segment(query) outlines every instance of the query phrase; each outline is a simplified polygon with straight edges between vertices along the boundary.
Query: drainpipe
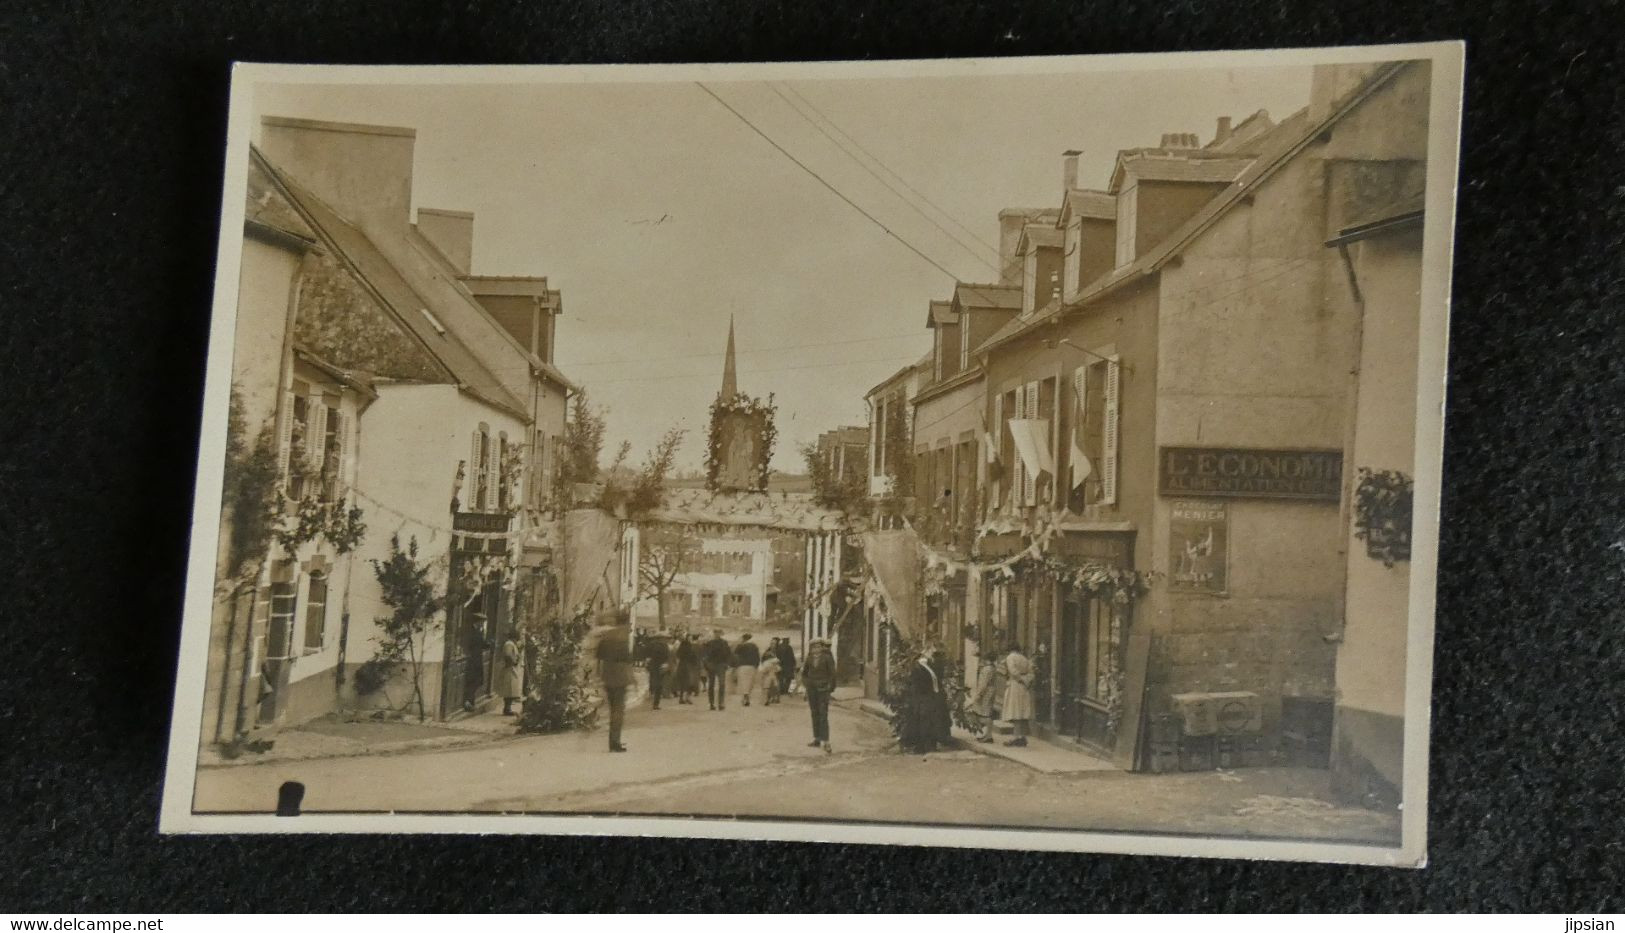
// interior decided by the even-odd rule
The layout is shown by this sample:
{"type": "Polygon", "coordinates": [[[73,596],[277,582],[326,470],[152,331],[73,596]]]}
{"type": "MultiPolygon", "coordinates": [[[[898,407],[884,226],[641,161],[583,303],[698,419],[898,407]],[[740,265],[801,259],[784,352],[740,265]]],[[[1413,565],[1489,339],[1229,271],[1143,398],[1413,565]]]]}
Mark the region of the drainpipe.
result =
{"type": "MultiPolygon", "coordinates": [[[[347,662],[347,648],[350,623],[350,602],[354,571],[354,551],[345,555],[348,565],[345,577],[345,583],[341,605],[341,628],[339,636],[338,654],[335,669],[335,691],[341,690],[346,680],[345,669],[347,662]]],[[[359,475],[359,465],[362,453],[361,443],[362,433],[360,428],[362,416],[375,399],[367,399],[357,407],[354,422],[354,439],[350,448],[352,452],[352,464],[355,475],[359,475]]]]}

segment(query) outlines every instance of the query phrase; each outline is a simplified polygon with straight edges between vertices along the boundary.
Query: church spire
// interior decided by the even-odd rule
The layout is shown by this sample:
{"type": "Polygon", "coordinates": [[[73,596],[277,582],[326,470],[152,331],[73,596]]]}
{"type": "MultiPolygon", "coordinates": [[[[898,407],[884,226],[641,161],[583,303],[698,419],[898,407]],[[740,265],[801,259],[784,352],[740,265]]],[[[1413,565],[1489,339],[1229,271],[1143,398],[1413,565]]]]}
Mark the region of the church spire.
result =
{"type": "Polygon", "coordinates": [[[734,326],[732,314],[730,320],[722,384],[720,397],[724,399],[731,399],[738,394],[736,376],[734,326]]]}

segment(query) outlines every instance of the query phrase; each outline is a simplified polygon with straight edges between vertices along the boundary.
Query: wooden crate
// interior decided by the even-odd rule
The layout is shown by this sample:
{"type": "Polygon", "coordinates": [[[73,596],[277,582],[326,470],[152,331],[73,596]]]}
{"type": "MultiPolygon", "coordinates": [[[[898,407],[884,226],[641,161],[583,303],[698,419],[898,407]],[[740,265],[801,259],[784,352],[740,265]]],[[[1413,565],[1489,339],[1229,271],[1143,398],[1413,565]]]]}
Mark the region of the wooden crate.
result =
{"type": "Polygon", "coordinates": [[[1179,762],[1181,771],[1199,771],[1212,770],[1214,766],[1214,742],[1212,736],[1186,736],[1179,745],[1179,762]]]}

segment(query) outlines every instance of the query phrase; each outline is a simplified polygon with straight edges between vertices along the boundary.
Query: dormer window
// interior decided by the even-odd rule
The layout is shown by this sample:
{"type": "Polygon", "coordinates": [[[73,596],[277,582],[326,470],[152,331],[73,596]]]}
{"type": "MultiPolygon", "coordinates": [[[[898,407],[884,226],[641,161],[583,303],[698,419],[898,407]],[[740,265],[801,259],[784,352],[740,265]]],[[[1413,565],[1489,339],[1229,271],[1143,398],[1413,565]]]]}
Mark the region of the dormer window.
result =
{"type": "Polygon", "coordinates": [[[959,349],[960,361],[960,370],[965,372],[969,367],[969,357],[971,341],[970,335],[971,327],[971,315],[967,312],[961,312],[960,321],[960,345],[959,349]]]}
{"type": "Polygon", "coordinates": [[[1118,196],[1116,232],[1116,244],[1115,267],[1121,268],[1135,261],[1136,218],[1137,212],[1137,185],[1132,185],[1123,189],[1118,196]]]}

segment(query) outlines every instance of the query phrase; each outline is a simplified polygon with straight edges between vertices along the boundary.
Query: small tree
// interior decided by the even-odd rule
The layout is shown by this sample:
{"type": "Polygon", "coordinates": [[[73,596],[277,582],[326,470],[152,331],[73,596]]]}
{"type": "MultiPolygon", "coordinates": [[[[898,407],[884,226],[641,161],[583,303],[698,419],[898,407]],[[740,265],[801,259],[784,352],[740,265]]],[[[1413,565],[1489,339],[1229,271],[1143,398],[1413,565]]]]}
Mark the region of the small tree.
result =
{"type": "Polygon", "coordinates": [[[623,442],[607,475],[606,485],[600,503],[605,509],[614,512],[624,506],[626,514],[635,515],[645,513],[659,507],[663,500],[665,483],[675,464],[676,455],[686,432],[678,427],[666,431],[649,453],[644,464],[638,472],[628,477],[625,462],[630,452],[630,442],[623,442]]]}
{"type": "Polygon", "coordinates": [[[422,687],[422,671],[427,637],[439,624],[440,599],[436,596],[437,586],[430,578],[432,565],[418,562],[418,544],[414,535],[403,552],[397,535],[391,535],[389,558],[382,561],[371,561],[382,592],[382,600],[392,611],[376,620],[382,633],[375,656],[358,670],[356,681],[358,691],[367,694],[384,683],[387,668],[403,661],[408,665],[411,677],[411,703],[416,703],[419,721],[426,719],[426,707],[422,687]]]}
{"type": "Polygon", "coordinates": [[[235,384],[229,398],[222,509],[230,528],[224,573],[239,579],[251,579],[257,575],[268,555],[278,518],[278,472],[274,425],[268,421],[251,439],[243,399],[235,384]]]}
{"type": "Polygon", "coordinates": [[[542,623],[527,633],[528,686],[518,726],[520,733],[551,733],[591,727],[596,719],[597,707],[589,692],[590,668],[581,656],[582,641],[590,628],[591,608],[583,608],[574,617],[542,623]]]}
{"type": "Polygon", "coordinates": [[[836,472],[823,452],[815,444],[807,443],[800,448],[813,489],[815,501],[821,506],[851,514],[859,512],[867,492],[863,478],[843,476],[836,472]]]}
{"type": "Polygon", "coordinates": [[[680,527],[658,526],[644,529],[642,551],[638,565],[639,595],[656,599],[658,625],[661,630],[666,629],[666,604],[665,595],[699,548],[699,540],[680,527]]]}
{"type": "Polygon", "coordinates": [[[600,472],[599,461],[602,451],[606,427],[605,411],[601,408],[592,408],[584,389],[573,398],[570,418],[566,422],[557,478],[563,501],[569,502],[569,491],[574,484],[596,482],[600,472]]]}

